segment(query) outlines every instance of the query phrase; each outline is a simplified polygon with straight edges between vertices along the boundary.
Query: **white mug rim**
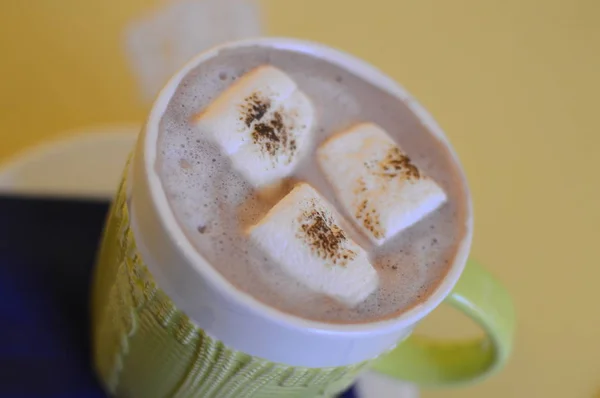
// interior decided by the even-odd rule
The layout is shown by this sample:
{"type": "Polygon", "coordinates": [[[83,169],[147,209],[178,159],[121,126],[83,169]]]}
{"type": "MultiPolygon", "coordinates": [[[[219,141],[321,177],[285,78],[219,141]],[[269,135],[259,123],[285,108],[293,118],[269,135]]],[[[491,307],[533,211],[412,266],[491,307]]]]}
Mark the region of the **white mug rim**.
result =
{"type": "Polygon", "coordinates": [[[470,249],[473,231],[473,220],[472,201],[465,175],[457,156],[442,130],[428,112],[404,89],[395,81],[373,66],[351,55],[317,43],[297,39],[268,37],[248,39],[224,44],[214,47],[195,56],[174,75],[160,92],[152,106],[146,126],[142,149],[144,153],[144,171],[150,190],[151,200],[159,215],[158,219],[169,237],[182,253],[191,267],[223,294],[229,296],[243,307],[251,311],[265,316],[281,324],[327,333],[360,333],[381,331],[391,328],[397,329],[412,326],[440,304],[457,282],[465,266],[470,249]],[[467,223],[465,236],[458,249],[453,262],[443,279],[425,300],[396,316],[364,323],[330,323],[306,319],[295,315],[289,314],[256,299],[249,294],[239,290],[215,269],[194,247],[176,220],[155,167],[160,121],[182,79],[192,70],[201,63],[216,56],[222,50],[250,46],[259,46],[297,51],[314,55],[346,68],[360,77],[398,97],[423,124],[427,129],[445,144],[460,172],[466,192],[467,223]]]}

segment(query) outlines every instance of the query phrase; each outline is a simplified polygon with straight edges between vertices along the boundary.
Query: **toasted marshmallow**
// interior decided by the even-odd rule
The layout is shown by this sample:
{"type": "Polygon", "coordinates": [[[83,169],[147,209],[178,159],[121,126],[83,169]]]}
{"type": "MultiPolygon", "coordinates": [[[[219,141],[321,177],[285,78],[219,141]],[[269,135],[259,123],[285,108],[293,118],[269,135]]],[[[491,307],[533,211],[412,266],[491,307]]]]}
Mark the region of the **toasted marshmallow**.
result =
{"type": "Polygon", "coordinates": [[[252,241],[256,244],[283,268],[286,273],[310,290],[327,295],[349,306],[354,306],[362,301],[378,287],[378,276],[376,270],[371,266],[366,252],[350,238],[340,225],[340,218],[331,205],[314,189],[304,182],[296,185],[292,191],[273,207],[261,221],[250,229],[249,233],[252,241]]]}
{"type": "Polygon", "coordinates": [[[213,139],[230,158],[234,168],[255,187],[271,184],[291,174],[298,162],[306,153],[311,141],[310,131],[314,117],[314,109],[309,99],[298,88],[294,81],[282,71],[271,66],[266,65],[258,67],[244,75],[229,87],[202,112],[195,116],[193,122],[205,133],[213,139]]]}
{"type": "Polygon", "coordinates": [[[400,231],[416,223],[443,204],[446,200],[446,194],[435,182],[414,165],[403,151],[386,133],[382,128],[372,123],[361,123],[330,138],[316,151],[320,166],[327,179],[332,186],[339,201],[355,222],[374,243],[380,245],[400,231]]]}

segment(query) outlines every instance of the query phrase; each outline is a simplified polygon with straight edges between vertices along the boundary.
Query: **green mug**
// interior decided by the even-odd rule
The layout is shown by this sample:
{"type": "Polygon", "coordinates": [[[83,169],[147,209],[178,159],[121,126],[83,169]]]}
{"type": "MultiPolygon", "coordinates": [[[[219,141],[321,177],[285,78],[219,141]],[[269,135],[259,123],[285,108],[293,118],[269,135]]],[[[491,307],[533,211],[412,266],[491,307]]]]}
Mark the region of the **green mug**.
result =
{"type": "MultiPolygon", "coordinates": [[[[372,369],[393,377],[423,385],[442,386],[475,381],[493,373],[505,364],[511,351],[515,320],[512,302],[504,288],[489,274],[467,258],[471,240],[470,232],[459,249],[454,263],[435,291],[422,303],[392,319],[356,325],[342,325],[311,321],[283,313],[238,290],[209,265],[192,246],[175,221],[154,166],[159,122],[180,81],[195,66],[218,55],[222,47],[200,54],[178,72],[162,91],[154,105],[123,178],[107,221],[96,270],[93,293],[93,342],[95,368],[106,390],[115,397],[332,397],[347,388],[363,370],[372,369]],[[484,338],[461,342],[445,342],[411,335],[416,324],[444,300],[479,323],[486,333],[484,338]]],[[[397,97],[420,122],[446,143],[444,134],[424,109],[393,81],[371,66],[349,55],[317,44],[287,39],[267,38],[231,43],[224,47],[264,46],[308,53],[344,67],[369,82],[384,88],[397,97]]]]}

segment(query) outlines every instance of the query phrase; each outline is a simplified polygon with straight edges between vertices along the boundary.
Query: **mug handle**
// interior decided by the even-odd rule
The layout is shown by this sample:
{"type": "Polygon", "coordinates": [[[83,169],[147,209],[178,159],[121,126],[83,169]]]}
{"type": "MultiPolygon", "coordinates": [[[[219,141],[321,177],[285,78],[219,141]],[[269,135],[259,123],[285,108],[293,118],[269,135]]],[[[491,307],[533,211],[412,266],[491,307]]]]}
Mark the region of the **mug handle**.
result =
{"type": "Polygon", "coordinates": [[[434,338],[413,335],[374,363],[373,369],[384,374],[406,381],[425,386],[442,386],[462,384],[482,379],[503,367],[511,352],[515,327],[515,313],[513,303],[506,289],[487,271],[470,259],[457,284],[445,301],[474,320],[484,329],[486,336],[464,341],[441,341],[434,338]]]}

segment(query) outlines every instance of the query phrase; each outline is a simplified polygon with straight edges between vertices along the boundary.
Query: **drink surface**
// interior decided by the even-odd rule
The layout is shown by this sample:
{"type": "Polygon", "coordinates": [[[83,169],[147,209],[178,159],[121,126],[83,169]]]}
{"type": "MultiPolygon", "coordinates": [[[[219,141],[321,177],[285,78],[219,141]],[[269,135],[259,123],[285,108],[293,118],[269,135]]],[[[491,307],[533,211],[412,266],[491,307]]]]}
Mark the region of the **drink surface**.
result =
{"type": "Polygon", "coordinates": [[[458,165],[454,161],[446,145],[428,131],[401,100],[337,65],[308,54],[286,50],[257,46],[226,49],[193,69],[180,83],[161,120],[156,167],[171,207],[180,226],[199,253],[219,272],[236,287],[261,301],[282,311],[308,319],[334,323],[362,323],[388,318],[407,310],[425,299],[433,292],[452,264],[460,245],[467,235],[467,190],[458,165]],[[350,222],[344,226],[351,238],[365,249],[379,277],[379,285],[375,292],[357,305],[349,306],[308,289],[293,279],[268,255],[249,239],[248,229],[259,222],[275,204],[291,190],[295,183],[308,182],[343,215],[342,207],[316,160],[316,150],[327,139],[361,122],[373,122],[381,126],[410,157],[411,161],[441,186],[447,195],[447,200],[440,208],[379,246],[373,243],[350,222]],[[312,138],[308,152],[285,182],[267,193],[259,191],[232,167],[229,156],[193,122],[219,95],[243,75],[262,65],[272,65],[286,73],[310,99],[315,110],[315,118],[311,130],[312,138]]]}

